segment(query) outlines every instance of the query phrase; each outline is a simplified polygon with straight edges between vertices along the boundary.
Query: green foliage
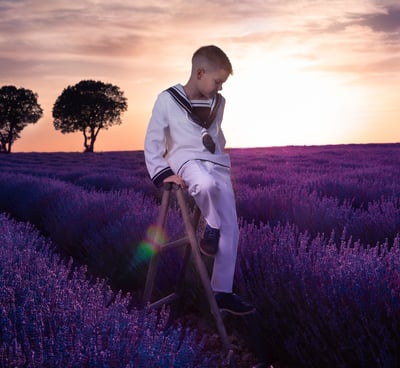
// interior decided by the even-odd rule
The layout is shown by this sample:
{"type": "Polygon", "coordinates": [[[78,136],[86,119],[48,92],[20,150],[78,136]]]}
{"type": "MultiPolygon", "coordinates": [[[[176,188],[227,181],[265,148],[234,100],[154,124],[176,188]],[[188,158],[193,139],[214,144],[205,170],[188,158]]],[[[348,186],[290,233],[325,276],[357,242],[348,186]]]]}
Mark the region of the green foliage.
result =
{"type": "Polygon", "coordinates": [[[84,134],[84,142],[85,152],[93,152],[95,142],[98,134],[101,129],[107,129],[112,126],[121,124],[121,114],[127,110],[127,101],[119,87],[99,81],[88,80],[84,80],[73,86],[68,86],[57,99],[53,107],[54,126],[56,130],[60,130],[62,134],[80,131],[84,134]]]}
{"type": "Polygon", "coordinates": [[[29,124],[35,123],[42,117],[43,111],[37,100],[38,96],[29,89],[21,88],[18,89],[14,86],[4,86],[0,88],[0,152],[10,153],[13,142],[20,137],[20,132],[29,124]]]}

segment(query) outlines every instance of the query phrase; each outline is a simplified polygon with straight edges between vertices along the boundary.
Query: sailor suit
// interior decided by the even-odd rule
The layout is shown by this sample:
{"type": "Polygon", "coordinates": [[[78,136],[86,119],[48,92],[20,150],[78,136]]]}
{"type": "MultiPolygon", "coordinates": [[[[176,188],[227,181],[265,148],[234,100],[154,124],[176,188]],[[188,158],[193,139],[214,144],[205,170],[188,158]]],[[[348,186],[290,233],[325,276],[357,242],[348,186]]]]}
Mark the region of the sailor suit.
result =
{"type": "Polygon", "coordinates": [[[230,175],[230,156],[224,151],[225,139],[221,126],[225,103],[225,99],[219,94],[210,100],[188,100],[182,85],[178,84],[159,94],[153,108],[152,115],[146,132],[144,148],[146,166],[152,181],[156,186],[161,186],[164,179],[174,174],[180,175],[188,186],[188,191],[193,197],[206,221],[211,227],[220,229],[220,236],[218,252],[215,257],[211,282],[213,290],[217,292],[232,292],[233,281],[239,236],[237,220],[235,198],[230,175]],[[204,135],[208,135],[214,144],[214,152],[205,146],[204,135]]]}

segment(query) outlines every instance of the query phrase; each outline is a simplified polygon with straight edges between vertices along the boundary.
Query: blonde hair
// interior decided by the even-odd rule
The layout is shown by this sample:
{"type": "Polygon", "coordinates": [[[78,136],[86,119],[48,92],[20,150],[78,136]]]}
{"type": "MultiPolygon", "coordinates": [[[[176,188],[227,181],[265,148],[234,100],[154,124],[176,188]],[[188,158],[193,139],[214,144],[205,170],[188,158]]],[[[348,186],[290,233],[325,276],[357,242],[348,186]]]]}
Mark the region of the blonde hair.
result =
{"type": "Polygon", "coordinates": [[[208,64],[210,67],[223,69],[229,73],[229,74],[233,74],[233,69],[230,61],[226,54],[218,47],[213,45],[201,46],[193,55],[192,58],[192,65],[195,66],[204,63],[208,64]]]}

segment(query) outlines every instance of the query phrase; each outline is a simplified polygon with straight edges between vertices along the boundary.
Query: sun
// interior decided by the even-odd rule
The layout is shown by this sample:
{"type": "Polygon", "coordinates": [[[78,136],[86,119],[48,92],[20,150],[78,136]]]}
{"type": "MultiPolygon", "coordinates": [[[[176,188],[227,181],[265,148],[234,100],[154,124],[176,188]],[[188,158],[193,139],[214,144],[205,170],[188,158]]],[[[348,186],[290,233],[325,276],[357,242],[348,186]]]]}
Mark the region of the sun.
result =
{"type": "Polygon", "coordinates": [[[332,73],[313,67],[304,60],[284,55],[258,55],[251,58],[245,58],[240,64],[240,68],[228,82],[222,93],[227,99],[224,121],[224,130],[229,146],[234,147],[251,147],[293,145],[329,144],[333,142],[346,141],[360,123],[362,117],[357,115],[361,111],[365,111],[367,101],[364,91],[352,85],[346,77],[332,73]]]}

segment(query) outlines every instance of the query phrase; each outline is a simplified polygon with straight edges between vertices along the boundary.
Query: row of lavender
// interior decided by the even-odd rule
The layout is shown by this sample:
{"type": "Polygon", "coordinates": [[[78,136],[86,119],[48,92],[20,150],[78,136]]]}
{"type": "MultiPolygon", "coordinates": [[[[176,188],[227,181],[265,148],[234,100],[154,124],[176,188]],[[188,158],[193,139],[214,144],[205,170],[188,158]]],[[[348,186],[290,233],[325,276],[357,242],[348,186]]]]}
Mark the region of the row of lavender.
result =
{"type": "MultiPolygon", "coordinates": [[[[400,361],[396,347],[399,343],[399,288],[398,239],[393,232],[388,243],[382,238],[381,245],[372,248],[350,241],[348,236],[342,235],[344,221],[326,231],[328,238],[316,234],[325,223],[320,221],[321,213],[332,214],[331,218],[340,220],[341,208],[348,200],[349,213],[370,213],[368,218],[374,220],[371,203],[392,203],[393,215],[383,220],[395,230],[398,223],[398,210],[399,184],[393,180],[399,163],[399,146],[384,146],[341,150],[321,149],[308,150],[292,148],[286,152],[271,152],[260,150],[233,151],[234,180],[238,195],[239,212],[242,217],[238,277],[240,291],[250,297],[262,313],[266,331],[265,344],[286,356],[294,366],[360,366],[367,366],[373,360],[377,367],[396,366],[400,361]],[[308,216],[302,226],[288,218],[281,220],[276,213],[286,217],[296,212],[292,209],[303,196],[303,214],[308,216]],[[264,218],[268,214],[270,225],[262,225],[264,218]],[[359,150],[366,159],[364,163],[357,155],[359,150]],[[245,212],[260,215],[243,218],[245,212]],[[311,213],[307,208],[317,208],[320,212],[311,213]],[[309,236],[298,230],[305,226],[309,236]],[[296,224],[280,225],[278,221],[296,224]]],[[[53,175],[40,173],[39,177],[11,174],[11,166],[16,171],[27,170],[22,163],[24,156],[19,155],[20,163],[6,166],[1,176],[0,205],[15,216],[32,222],[49,235],[63,248],[88,265],[95,274],[106,275],[115,286],[123,285],[122,280],[129,280],[131,287],[141,287],[143,273],[138,271],[144,263],[142,241],[146,236],[145,231],[157,215],[158,205],[150,197],[152,193],[140,194],[128,190],[105,192],[89,191],[49,177],[61,177],[62,160],[55,166],[53,175]]],[[[104,167],[103,179],[107,168],[112,178],[113,170],[126,170],[108,165],[105,154],[97,158],[104,167]]],[[[169,234],[174,237],[180,230],[180,223],[173,213],[169,234]]],[[[74,172],[71,167],[62,174],[73,176],[74,172]]],[[[138,176],[132,182],[144,182],[143,176],[138,176]]],[[[82,170],[81,164],[75,161],[76,171],[82,170]]],[[[96,186],[101,188],[100,171],[96,186]]],[[[174,262],[166,270],[174,270],[174,262]]],[[[47,167],[42,160],[42,170],[47,167]]],[[[382,212],[378,205],[377,214],[382,212]]],[[[169,277],[162,280],[167,284],[169,277]]]]}
{"type": "Polygon", "coordinates": [[[335,230],[337,242],[344,230],[355,240],[360,239],[363,243],[374,245],[387,239],[393,241],[400,229],[400,182],[397,175],[400,165],[400,144],[391,145],[364,145],[278,148],[268,150],[260,149],[250,150],[246,157],[246,150],[233,153],[233,176],[236,188],[238,212],[244,219],[273,224],[289,222],[314,235],[321,233],[329,234],[335,230]]]}
{"type": "Polygon", "coordinates": [[[85,267],[73,268],[72,263],[66,264],[52,251],[49,243],[30,225],[16,222],[0,213],[0,328],[0,367],[149,367],[209,367],[213,365],[213,358],[203,351],[204,344],[200,343],[193,332],[177,327],[173,329],[167,329],[168,313],[158,314],[134,310],[128,312],[129,299],[120,294],[110,303],[113,294],[108,286],[102,281],[89,282],[86,278],[85,267]]]}
{"type": "MultiPolygon", "coordinates": [[[[246,220],[273,224],[289,222],[295,224],[302,230],[312,234],[336,232],[337,241],[344,230],[356,240],[360,239],[363,243],[374,245],[387,239],[393,241],[400,226],[399,196],[400,190],[400,181],[396,178],[400,164],[400,145],[396,144],[386,145],[362,145],[270,148],[235,150],[231,150],[234,184],[237,195],[238,215],[246,220]]],[[[104,191],[130,189],[154,198],[158,194],[147,176],[142,150],[134,152],[120,152],[98,153],[86,156],[79,153],[15,154],[3,159],[0,163],[3,172],[31,174],[54,178],[86,188],[104,191]]]]}
{"type": "Polygon", "coordinates": [[[400,366],[400,353],[398,349],[400,341],[400,237],[395,238],[394,243],[367,248],[360,243],[343,240],[338,244],[330,238],[317,236],[312,238],[307,234],[299,232],[293,225],[271,227],[267,225],[259,227],[247,224],[241,227],[242,245],[239,258],[239,272],[240,288],[248,292],[253,302],[260,311],[266,332],[265,341],[270,348],[278,346],[283,349],[279,354],[288,357],[289,367],[386,367],[391,368],[400,366]]]}
{"type": "MultiPolygon", "coordinates": [[[[110,192],[88,191],[80,187],[54,179],[18,174],[3,173],[0,177],[0,209],[20,221],[27,221],[34,225],[57,245],[57,251],[65,256],[73,258],[78,264],[87,266],[92,275],[108,279],[113,289],[134,290],[143,284],[146,273],[147,262],[151,254],[146,252],[147,229],[151,230],[151,226],[157,216],[158,206],[154,200],[134,191],[116,191],[110,192]]],[[[172,210],[169,215],[168,232],[173,238],[182,233],[182,226],[177,218],[178,212],[172,210]]]]}

